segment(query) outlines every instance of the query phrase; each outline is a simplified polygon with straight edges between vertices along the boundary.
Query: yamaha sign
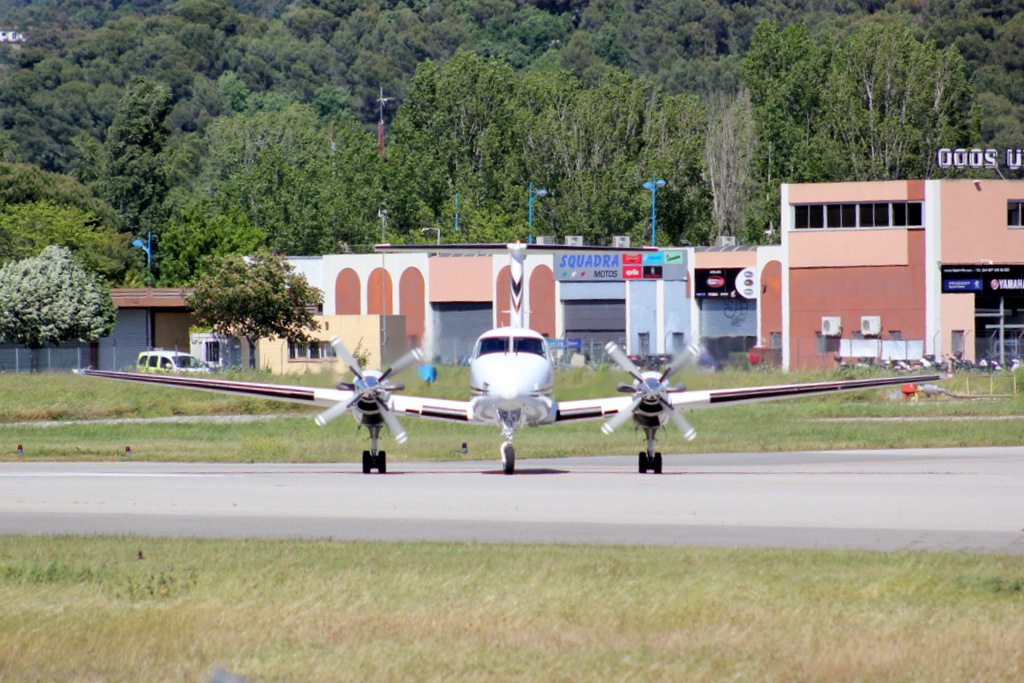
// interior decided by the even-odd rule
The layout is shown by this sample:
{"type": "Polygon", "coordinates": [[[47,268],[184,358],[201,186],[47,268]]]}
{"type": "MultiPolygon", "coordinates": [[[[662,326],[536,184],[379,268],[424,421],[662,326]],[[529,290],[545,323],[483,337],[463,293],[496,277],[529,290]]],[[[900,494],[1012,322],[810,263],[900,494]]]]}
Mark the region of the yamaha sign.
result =
{"type": "Polygon", "coordinates": [[[941,265],[943,293],[1004,293],[1017,296],[1024,294],[1024,265],[984,265],[969,264],[965,265],[941,265]]]}

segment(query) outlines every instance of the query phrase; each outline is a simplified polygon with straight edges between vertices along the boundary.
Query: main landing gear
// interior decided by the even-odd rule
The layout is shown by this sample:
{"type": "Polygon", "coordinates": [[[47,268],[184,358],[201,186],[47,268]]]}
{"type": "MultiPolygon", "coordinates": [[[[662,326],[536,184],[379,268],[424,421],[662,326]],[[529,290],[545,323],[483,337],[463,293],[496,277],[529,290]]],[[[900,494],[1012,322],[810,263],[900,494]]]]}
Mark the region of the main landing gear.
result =
{"type": "Polygon", "coordinates": [[[368,426],[371,442],[371,449],[362,453],[362,470],[365,475],[371,473],[373,469],[377,469],[380,474],[386,474],[386,451],[377,451],[377,446],[380,429],[380,426],[368,426]]]}
{"type": "Polygon", "coordinates": [[[658,475],[662,473],[662,453],[654,451],[655,443],[655,435],[657,428],[645,428],[644,428],[647,444],[647,452],[639,452],[638,469],[639,473],[646,474],[649,470],[658,475]]]}

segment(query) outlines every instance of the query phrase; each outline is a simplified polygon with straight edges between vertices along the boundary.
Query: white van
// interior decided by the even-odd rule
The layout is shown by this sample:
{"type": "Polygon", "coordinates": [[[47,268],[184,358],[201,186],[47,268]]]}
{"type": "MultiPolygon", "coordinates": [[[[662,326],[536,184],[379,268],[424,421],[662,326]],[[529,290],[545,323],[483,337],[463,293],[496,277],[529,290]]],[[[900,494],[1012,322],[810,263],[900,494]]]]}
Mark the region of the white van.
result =
{"type": "Polygon", "coordinates": [[[138,357],[136,369],[137,372],[176,372],[205,373],[210,372],[210,367],[190,354],[185,352],[156,349],[154,350],[141,352],[138,357]]]}

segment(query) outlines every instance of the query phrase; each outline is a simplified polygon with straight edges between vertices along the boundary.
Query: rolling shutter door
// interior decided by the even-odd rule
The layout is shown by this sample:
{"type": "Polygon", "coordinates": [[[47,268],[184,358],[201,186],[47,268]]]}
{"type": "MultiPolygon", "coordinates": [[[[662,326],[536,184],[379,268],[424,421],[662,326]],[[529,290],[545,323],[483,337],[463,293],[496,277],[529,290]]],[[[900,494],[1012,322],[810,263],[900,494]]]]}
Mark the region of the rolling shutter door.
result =
{"type": "Polygon", "coordinates": [[[611,300],[581,300],[563,301],[565,338],[580,338],[585,349],[594,344],[602,345],[608,341],[624,344],[626,332],[626,305],[624,300],[615,299],[611,300]]]}
{"type": "Polygon", "coordinates": [[[99,340],[99,369],[133,370],[139,353],[149,349],[148,310],[143,308],[119,308],[117,312],[117,322],[113,335],[99,340]]]}
{"type": "Polygon", "coordinates": [[[434,304],[437,334],[434,352],[436,361],[442,364],[460,364],[469,358],[478,337],[493,327],[493,311],[491,302],[450,302],[434,304]]]}
{"type": "Polygon", "coordinates": [[[757,335],[757,316],[756,301],[739,298],[710,298],[700,300],[700,336],[704,338],[741,337],[757,335]]]}

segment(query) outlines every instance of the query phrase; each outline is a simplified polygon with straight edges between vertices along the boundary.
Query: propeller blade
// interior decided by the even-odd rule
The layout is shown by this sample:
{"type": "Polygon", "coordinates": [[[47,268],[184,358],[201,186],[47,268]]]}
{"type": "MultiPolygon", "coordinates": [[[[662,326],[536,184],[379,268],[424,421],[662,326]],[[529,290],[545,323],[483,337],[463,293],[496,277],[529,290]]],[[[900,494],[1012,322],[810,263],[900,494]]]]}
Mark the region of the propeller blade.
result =
{"type": "Polygon", "coordinates": [[[391,433],[396,442],[400,444],[407,440],[407,434],[401,424],[388,407],[379,398],[377,402],[380,407],[381,416],[391,433]]]}
{"type": "Polygon", "coordinates": [[[691,441],[696,437],[696,431],[689,422],[666,401],[662,399],[661,403],[667,411],[670,419],[683,435],[686,440],[691,441]]]}
{"type": "Polygon", "coordinates": [[[404,391],[406,387],[404,381],[397,381],[388,384],[388,391],[404,391]]]}
{"type": "Polygon", "coordinates": [[[633,384],[622,382],[617,383],[617,391],[624,393],[634,393],[635,390],[633,384]]]}
{"type": "Polygon", "coordinates": [[[381,381],[393,374],[397,374],[409,367],[415,364],[422,362],[422,352],[419,348],[414,348],[401,357],[389,368],[381,376],[381,381]]]}
{"type": "Polygon", "coordinates": [[[663,382],[677,372],[686,365],[694,362],[699,358],[701,350],[697,343],[692,343],[681,352],[674,357],[664,371],[660,379],[663,382]]]}
{"type": "Polygon", "coordinates": [[[360,366],[352,354],[348,350],[338,336],[333,336],[329,342],[336,355],[341,358],[348,368],[360,379],[363,377],[360,366]]]}
{"type": "Polygon", "coordinates": [[[353,403],[352,401],[348,403],[339,403],[332,406],[318,415],[315,419],[315,423],[319,426],[324,426],[329,422],[347,412],[353,403]]]}
{"type": "Polygon", "coordinates": [[[643,399],[637,397],[626,409],[621,410],[602,425],[601,429],[604,434],[610,434],[633,416],[633,412],[643,399]]]}
{"type": "Polygon", "coordinates": [[[620,369],[629,374],[636,379],[642,381],[642,377],[639,371],[635,365],[615,342],[608,342],[605,346],[606,353],[620,369]]]}

